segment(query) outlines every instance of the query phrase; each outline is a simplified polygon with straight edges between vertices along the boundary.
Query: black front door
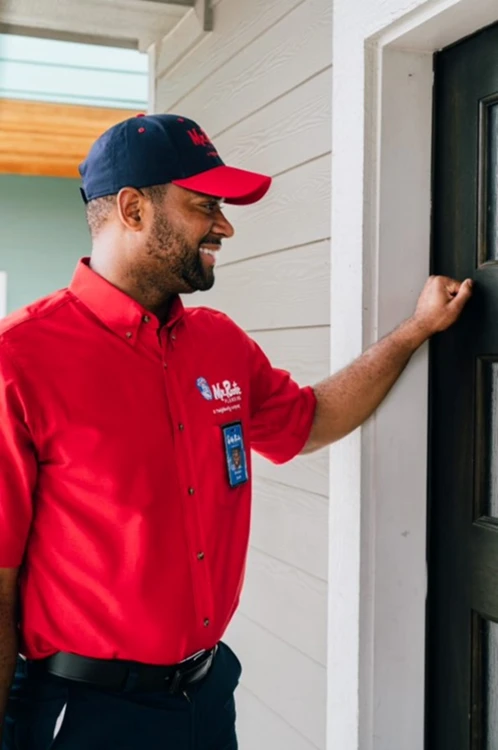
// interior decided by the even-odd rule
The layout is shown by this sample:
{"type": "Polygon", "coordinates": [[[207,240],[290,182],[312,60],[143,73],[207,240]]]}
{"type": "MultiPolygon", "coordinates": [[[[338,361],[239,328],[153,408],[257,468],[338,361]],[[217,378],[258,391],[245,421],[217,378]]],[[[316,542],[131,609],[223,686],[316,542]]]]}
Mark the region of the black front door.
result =
{"type": "Polygon", "coordinates": [[[463,317],[453,329],[433,340],[431,363],[431,410],[429,572],[429,652],[427,676],[427,750],[498,750],[498,26],[490,27],[436,55],[434,179],[433,272],[476,281],[474,297],[463,317]]]}

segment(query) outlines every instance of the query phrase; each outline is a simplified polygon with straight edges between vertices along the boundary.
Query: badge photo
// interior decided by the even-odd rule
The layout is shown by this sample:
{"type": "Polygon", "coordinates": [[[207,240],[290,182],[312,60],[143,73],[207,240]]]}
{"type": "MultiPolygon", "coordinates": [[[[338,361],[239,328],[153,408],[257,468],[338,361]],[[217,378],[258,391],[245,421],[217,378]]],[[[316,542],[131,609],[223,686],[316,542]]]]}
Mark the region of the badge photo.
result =
{"type": "Polygon", "coordinates": [[[249,478],[246,453],[241,422],[232,422],[232,423],[222,426],[222,430],[224,442],[227,470],[229,485],[232,487],[237,487],[247,482],[249,478]]]}

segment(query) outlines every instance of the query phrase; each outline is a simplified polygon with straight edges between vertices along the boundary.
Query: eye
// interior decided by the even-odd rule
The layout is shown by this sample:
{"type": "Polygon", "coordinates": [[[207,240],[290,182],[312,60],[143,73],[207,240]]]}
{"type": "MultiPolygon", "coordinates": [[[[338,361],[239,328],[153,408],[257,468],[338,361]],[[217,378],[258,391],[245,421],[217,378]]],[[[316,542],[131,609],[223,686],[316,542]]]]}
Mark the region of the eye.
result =
{"type": "Polygon", "coordinates": [[[220,203],[216,200],[212,200],[202,204],[202,207],[209,213],[214,213],[218,210],[220,209],[220,203]]]}

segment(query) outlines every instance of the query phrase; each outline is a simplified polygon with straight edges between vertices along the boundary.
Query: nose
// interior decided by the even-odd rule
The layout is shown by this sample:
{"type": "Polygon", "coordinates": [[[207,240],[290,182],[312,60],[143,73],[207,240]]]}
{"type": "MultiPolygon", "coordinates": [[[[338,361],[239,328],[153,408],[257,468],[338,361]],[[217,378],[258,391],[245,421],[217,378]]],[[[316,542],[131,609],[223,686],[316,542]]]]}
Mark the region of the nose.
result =
{"type": "Polygon", "coordinates": [[[228,239],[232,238],[235,232],[234,228],[225,216],[221,209],[217,213],[213,229],[218,233],[228,239]]]}

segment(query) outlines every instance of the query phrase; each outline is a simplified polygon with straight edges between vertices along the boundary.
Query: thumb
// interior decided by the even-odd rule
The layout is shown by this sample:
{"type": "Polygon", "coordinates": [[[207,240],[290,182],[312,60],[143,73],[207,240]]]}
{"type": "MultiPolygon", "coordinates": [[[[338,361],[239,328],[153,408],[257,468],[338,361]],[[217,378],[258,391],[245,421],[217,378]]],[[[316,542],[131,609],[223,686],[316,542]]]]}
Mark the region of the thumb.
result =
{"type": "Polygon", "coordinates": [[[473,283],[471,279],[466,279],[461,285],[457,294],[454,298],[450,304],[455,310],[462,311],[464,307],[470,298],[472,294],[473,287],[473,283]]]}

